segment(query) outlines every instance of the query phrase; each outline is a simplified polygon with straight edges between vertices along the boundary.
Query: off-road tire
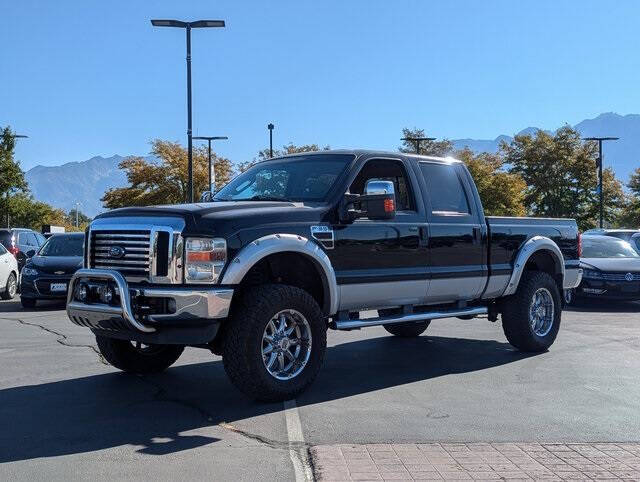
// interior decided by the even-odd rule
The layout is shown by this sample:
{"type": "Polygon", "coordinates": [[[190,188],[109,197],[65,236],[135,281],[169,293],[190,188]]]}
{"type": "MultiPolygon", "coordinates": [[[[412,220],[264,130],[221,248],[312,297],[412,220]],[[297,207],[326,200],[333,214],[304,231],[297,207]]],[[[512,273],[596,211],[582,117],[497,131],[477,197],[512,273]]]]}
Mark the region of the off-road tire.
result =
{"type": "Polygon", "coordinates": [[[563,299],[553,278],[548,273],[537,271],[527,271],[522,276],[516,293],[502,300],[502,322],[504,333],[510,344],[521,351],[530,352],[544,352],[554,343],[560,327],[563,299]],[[540,288],[546,288],[552,296],[554,312],[553,323],[549,332],[543,336],[539,336],[534,332],[530,322],[530,308],[535,292],[540,288]]]}
{"type": "Polygon", "coordinates": [[[162,372],[176,362],[184,350],[184,346],[178,345],[149,345],[150,350],[146,353],[142,350],[137,350],[131,341],[110,338],[102,336],[96,335],[96,341],[100,352],[106,361],[114,367],[126,372],[138,374],[149,374],[162,372]]]}
{"type": "MultiPolygon", "coordinates": [[[[422,322],[411,322],[382,325],[385,330],[389,333],[399,337],[406,338],[418,337],[427,329],[430,323],[430,319],[422,322]]],[[[402,312],[400,308],[390,308],[378,310],[379,316],[386,317],[398,315],[402,312]]]]}
{"type": "Polygon", "coordinates": [[[21,297],[21,303],[22,307],[28,309],[32,309],[36,307],[37,301],[36,299],[32,298],[21,297]]]}
{"type": "Polygon", "coordinates": [[[5,288],[0,294],[0,298],[7,300],[13,299],[17,291],[17,286],[16,275],[12,271],[9,275],[5,288]],[[13,286],[13,288],[10,287],[13,286]]]}
{"type": "Polygon", "coordinates": [[[250,397],[260,401],[273,402],[293,399],[306,389],[315,379],[322,365],[326,349],[326,339],[327,323],[319,306],[312,296],[302,289],[285,285],[268,284],[249,289],[235,307],[224,333],[223,352],[223,361],[225,369],[232,383],[241,391],[250,397]],[[311,334],[311,352],[305,368],[296,377],[286,380],[280,380],[268,373],[262,358],[262,339],[265,328],[270,320],[279,312],[288,309],[296,310],[306,318],[311,334]]]}

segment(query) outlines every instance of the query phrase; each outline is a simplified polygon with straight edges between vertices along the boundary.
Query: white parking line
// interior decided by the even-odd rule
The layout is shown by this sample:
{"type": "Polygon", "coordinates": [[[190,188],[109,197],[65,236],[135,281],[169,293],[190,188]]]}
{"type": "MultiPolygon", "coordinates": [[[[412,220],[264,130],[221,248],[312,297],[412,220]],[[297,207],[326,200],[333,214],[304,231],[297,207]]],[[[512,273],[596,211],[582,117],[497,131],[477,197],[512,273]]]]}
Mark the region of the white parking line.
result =
{"type": "Polygon", "coordinates": [[[289,453],[294,468],[295,478],[296,482],[309,482],[313,481],[313,474],[309,460],[307,448],[304,443],[304,439],[299,414],[295,400],[284,401],[284,409],[289,445],[289,453]]]}

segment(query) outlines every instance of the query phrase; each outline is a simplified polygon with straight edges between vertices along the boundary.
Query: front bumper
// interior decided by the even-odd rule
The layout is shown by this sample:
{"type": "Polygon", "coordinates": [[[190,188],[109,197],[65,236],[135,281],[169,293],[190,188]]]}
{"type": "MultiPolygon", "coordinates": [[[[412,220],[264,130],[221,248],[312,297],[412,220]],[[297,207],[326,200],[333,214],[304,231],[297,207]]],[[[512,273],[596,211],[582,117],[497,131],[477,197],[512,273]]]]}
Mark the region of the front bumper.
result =
{"type": "Polygon", "coordinates": [[[580,297],[626,300],[629,301],[640,300],[640,281],[611,281],[587,278],[583,278],[580,286],[576,289],[575,294],[580,297]]]}
{"type": "Polygon", "coordinates": [[[130,285],[120,273],[114,270],[90,269],[83,269],[76,272],[69,283],[67,302],[67,313],[71,321],[78,325],[88,327],[100,335],[149,343],[178,344],[201,344],[210,342],[216,335],[220,320],[228,316],[234,289],[219,287],[214,288],[177,285],[130,285]],[[82,302],[75,298],[76,288],[81,281],[90,286],[99,286],[109,284],[115,287],[117,295],[116,301],[109,304],[102,302],[82,302]],[[160,299],[171,308],[169,312],[140,314],[137,308],[140,304],[154,301],[160,299]]]}

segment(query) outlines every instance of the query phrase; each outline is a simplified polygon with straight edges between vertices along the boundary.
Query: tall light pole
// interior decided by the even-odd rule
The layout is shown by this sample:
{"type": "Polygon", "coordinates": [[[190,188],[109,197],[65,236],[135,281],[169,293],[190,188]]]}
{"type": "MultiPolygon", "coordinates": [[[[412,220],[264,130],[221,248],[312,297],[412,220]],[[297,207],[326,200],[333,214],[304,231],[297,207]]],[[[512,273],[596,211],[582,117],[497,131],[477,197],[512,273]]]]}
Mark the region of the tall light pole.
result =
{"type": "Polygon", "coordinates": [[[269,153],[270,151],[269,157],[273,159],[273,139],[272,135],[274,127],[274,123],[269,123],[267,127],[269,131],[269,153]]]}
{"type": "Polygon", "coordinates": [[[618,140],[620,137],[590,137],[586,138],[583,138],[583,140],[592,141],[597,141],[599,153],[598,158],[599,184],[598,183],[599,199],[599,227],[603,229],[604,205],[603,178],[603,154],[602,149],[603,141],[609,141],[618,140]]]}
{"type": "Polygon", "coordinates": [[[79,202],[78,202],[75,203],[76,209],[76,227],[79,227],[79,206],[83,204],[79,202]]]}
{"type": "MultiPolygon", "coordinates": [[[[6,193],[6,227],[9,228],[10,226],[9,204],[9,188],[6,193]]],[[[9,136],[15,139],[24,138],[28,138],[28,136],[27,135],[17,134],[13,134],[9,136]]]]}
{"type": "Polygon", "coordinates": [[[193,203],[193,173],[192,150],[192,104],[191,81],[191,28],[202,28],[225,27],[225,22],[222,20],[201,20],[190,22],[186,22],[177,20],[161,19],[155,19],[150,21],[154,27],[169,27],[184,28],[186,31],[186,46],[187,52],[186,56],[187,70],[187,98],[188,124],[187,128],[188,146],[188,172],[187,203],[193,203]]]}
{"type": "Polygon", "coordinates": [[[209,188],[209,192],[213,193],[213,189],[212,186],[215,186],[215,173],[213,165],[212,167],[211,154],[211,140],[226,140],[229,138],[226,136],[197,136],[192,139],[199,140],[208,140],[208,166],[209,188]]]}
{"type": "Polygon", "coordinates": [[[416,154],[420,154],[420,143],[423,141],[432,141],[436,140],[436,138],[424,137],[404,137],[400,140],[415,142],[416,148],[416,154]]]}

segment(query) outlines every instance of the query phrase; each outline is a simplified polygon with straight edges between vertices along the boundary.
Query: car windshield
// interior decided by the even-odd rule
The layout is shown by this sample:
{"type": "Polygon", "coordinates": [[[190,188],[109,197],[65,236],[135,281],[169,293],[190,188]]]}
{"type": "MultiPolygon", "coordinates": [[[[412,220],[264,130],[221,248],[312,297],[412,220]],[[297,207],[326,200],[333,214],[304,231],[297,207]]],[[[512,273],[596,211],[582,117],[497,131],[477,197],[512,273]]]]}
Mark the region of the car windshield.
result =
{"type": "Polygon", "coordinates": [[[48,239],[41,249],[39,253],[40,256],[58,256],[81,257],[83,256],[83,247],[84,241],[83,236],[76,236],[54,235],[48,239]]]}
{"type": "Polygon", "coordinates": [[[638,254],[628,242],[612,237],[596,237],[584,236],[582,242],[583,246],[582,251],[582,256],[585,258],[636,258],[640,257],[638,254]]]}
{"type": "Polygon", "coordinates": [[[284,158],[261,162],[238,176],[220,190],[214,197],[214,201],[232,201],[251,200],[266,201],[277,200],[302,202],[307,201],[325,201],[336,180],[345,170],[354,157],[353,155],[331,154],[316,154],[284,158]]]}

